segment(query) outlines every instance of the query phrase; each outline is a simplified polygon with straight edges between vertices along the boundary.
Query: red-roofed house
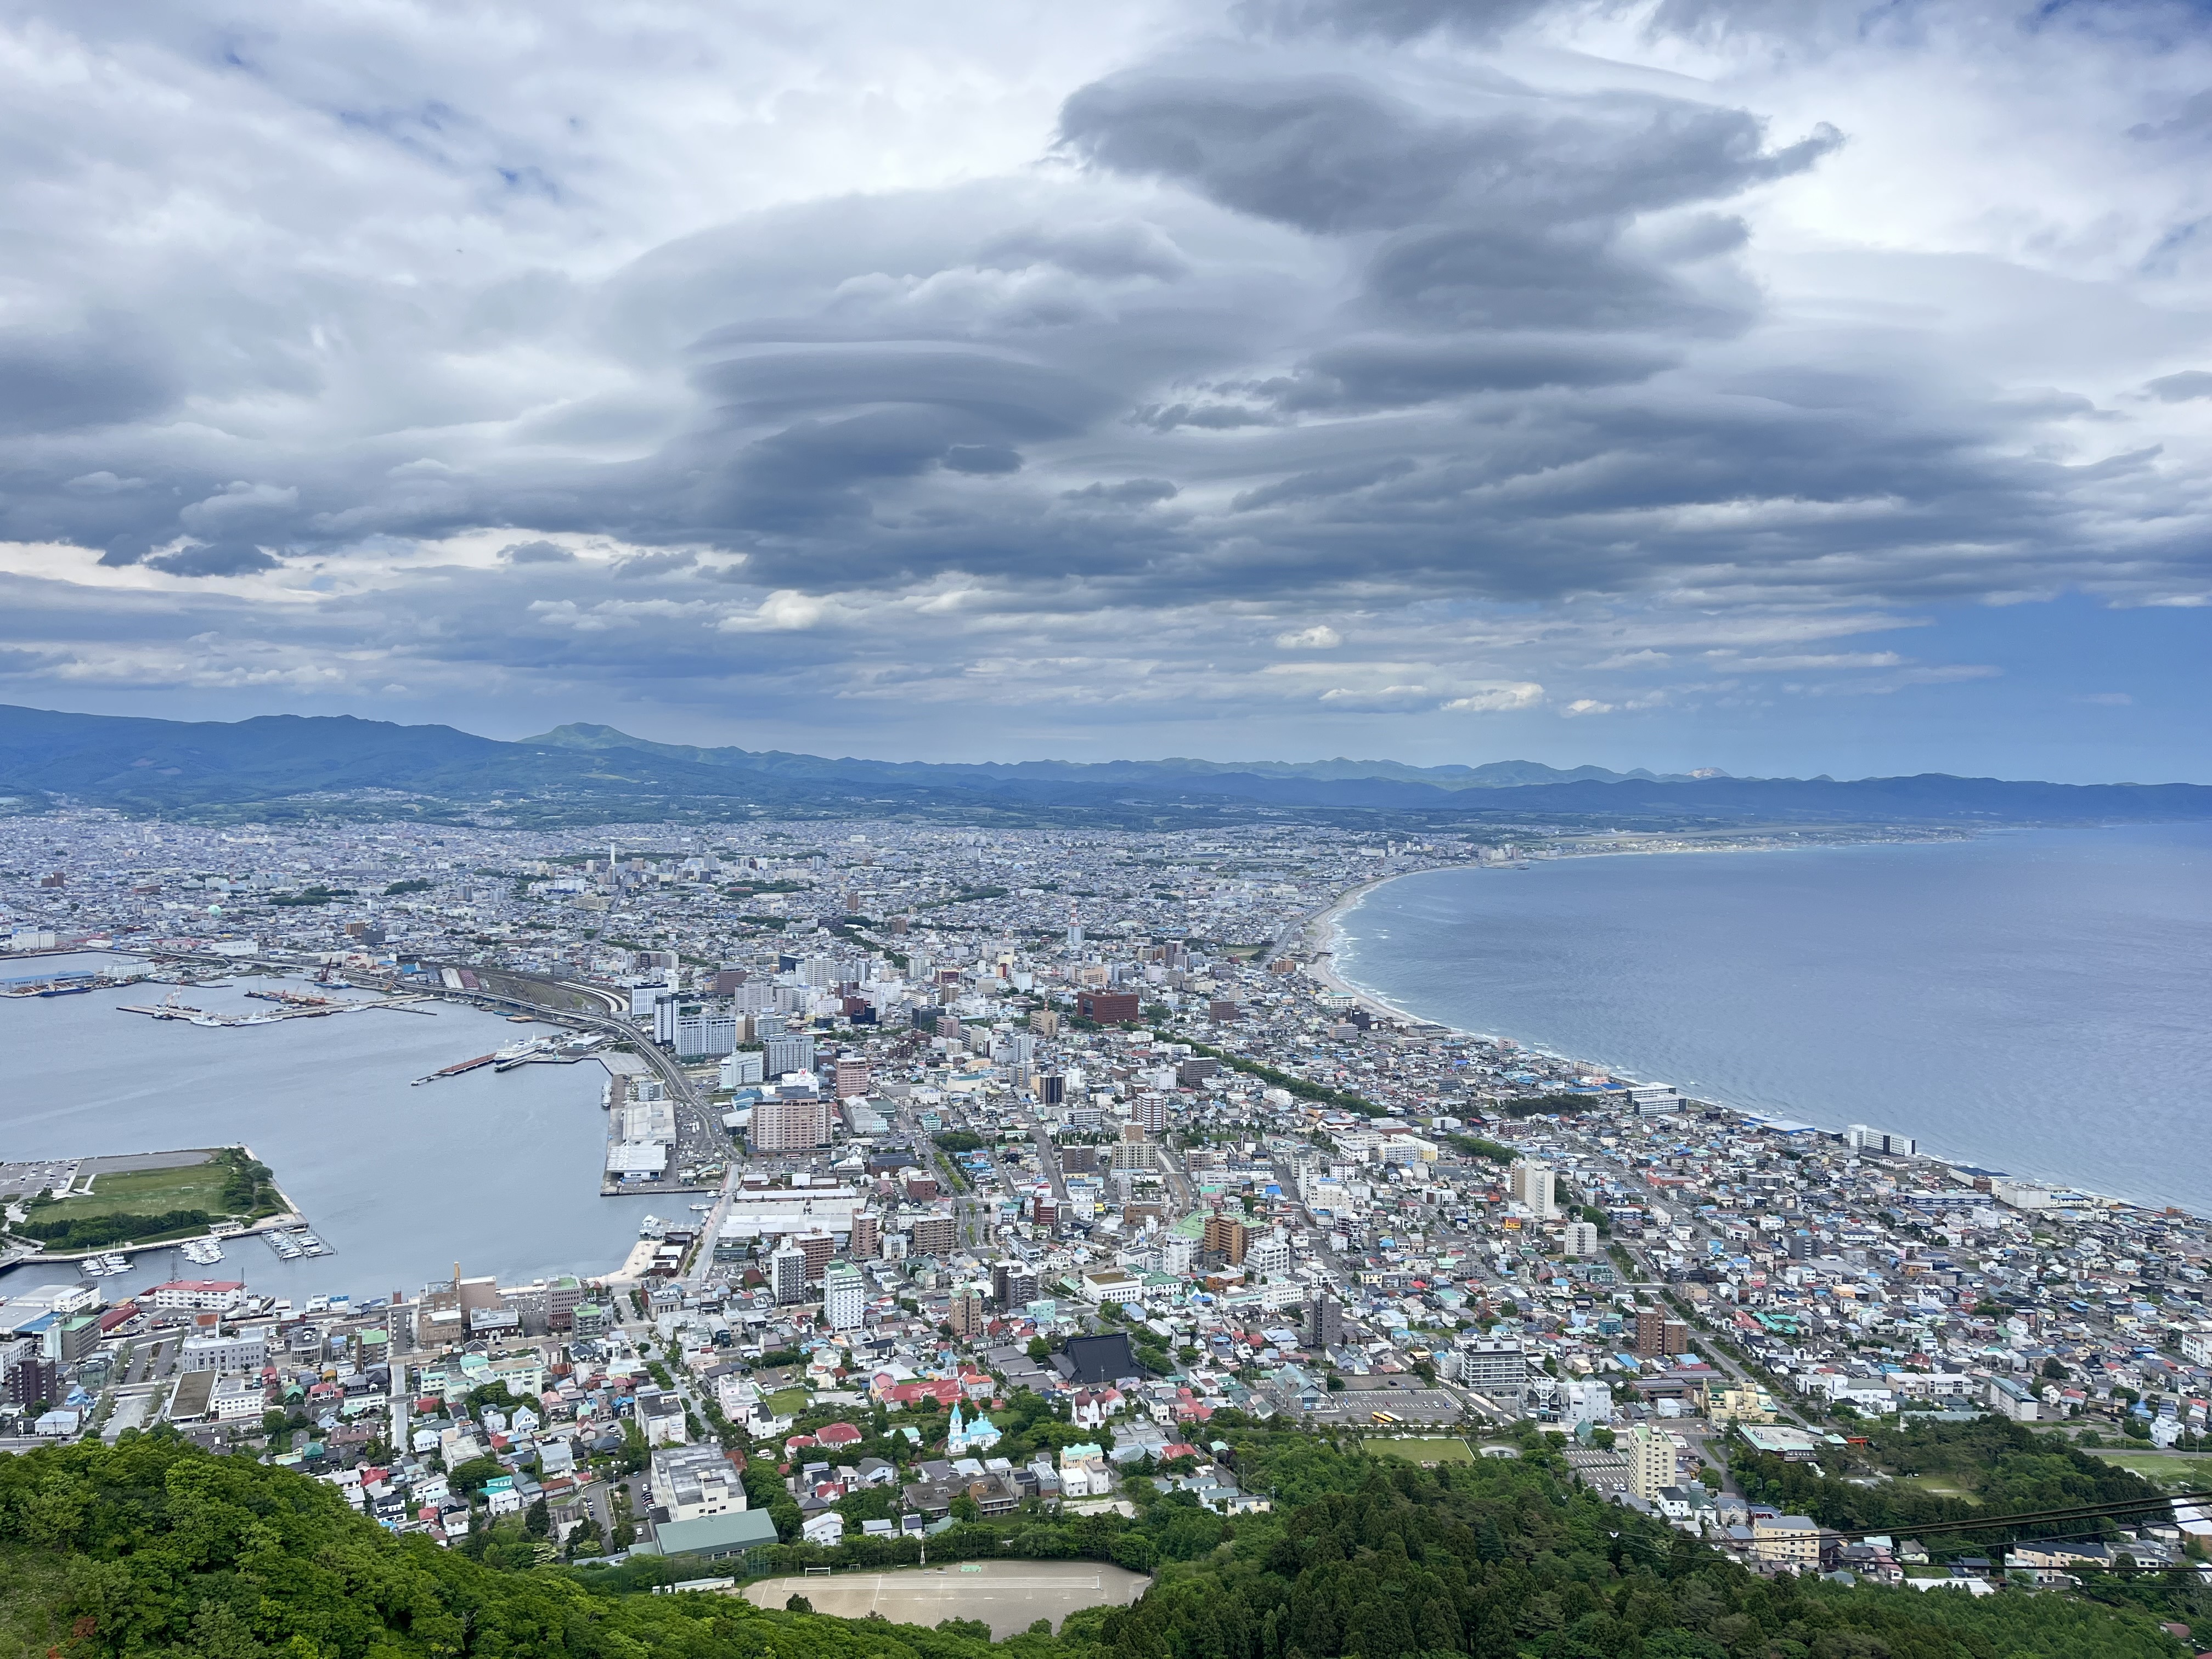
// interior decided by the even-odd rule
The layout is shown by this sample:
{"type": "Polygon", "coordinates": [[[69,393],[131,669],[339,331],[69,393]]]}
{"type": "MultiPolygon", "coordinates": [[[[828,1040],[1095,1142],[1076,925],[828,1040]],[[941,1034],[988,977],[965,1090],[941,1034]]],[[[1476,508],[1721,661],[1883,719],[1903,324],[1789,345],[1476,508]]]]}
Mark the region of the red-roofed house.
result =
{"type": "Polygon", "coordinates": [[[864,1437],[862,1431],[851,1423],[838,1422],[824,1426],[817,1431],[814,1437],[817,1443],[827,1448],[840,1449],[857,1443],[864,1437]]]}

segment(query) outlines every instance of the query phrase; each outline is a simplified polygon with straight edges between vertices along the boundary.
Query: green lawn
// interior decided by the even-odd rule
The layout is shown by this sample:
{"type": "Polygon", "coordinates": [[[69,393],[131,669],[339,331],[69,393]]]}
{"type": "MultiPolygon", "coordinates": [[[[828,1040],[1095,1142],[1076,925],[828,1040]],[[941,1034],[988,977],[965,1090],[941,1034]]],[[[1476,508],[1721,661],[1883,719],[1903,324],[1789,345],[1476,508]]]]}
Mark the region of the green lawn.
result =
{"type": "Polygon", "coordinates": [[[1953,1480],[1934,1474],[1899,1477],[1898,1484],[1911,1486],[1938,1497],[1978,1502],[1978,1498],[1972,1491],[1958,1484],[1953,1480]]]}
{"type": "Polygon", "coordinates": [[[2102,1460],[2117,1465],[2154,1482],[2167,1484],[2186,1482],[2192,1490],[2206,1490],[2208,1481],[2212,1481],[2212,1460],[2146,1452],[2104,1456],[2102,1460]]]}
{"type": "Polygon", "coordinates": [[[768,1403],[771,1411],[779,1416],[793,1416],[805,1411],[811,1396],[805,1388],[791,1388],[777,1391],[769,1395],[768,1403]]]}
{"type": "Polygon", "coordinates": [[[70,1197],[40,1211],[40,1215],[59,1220],[75,1220],[118,1214],[156,1214],[175,1210],[202,1209],[219,1217],[229,1212],[222,1194],[229,1173],[223,1165],[204,1160],[199,1164],[179,1168],[100,1174],[94,1178],[90,1195],[70,1197]]]}
{"type": "Polygon", "coordinates": [[[1368,1438],[1362,1443],[1364,1449],[1377,1455],[1394,1456],[1421,1463],[1473,1463],[1475,1455],[1462,1440],[1453,1438],[1407,1437],[1385,1439],[1368,1438]]]}

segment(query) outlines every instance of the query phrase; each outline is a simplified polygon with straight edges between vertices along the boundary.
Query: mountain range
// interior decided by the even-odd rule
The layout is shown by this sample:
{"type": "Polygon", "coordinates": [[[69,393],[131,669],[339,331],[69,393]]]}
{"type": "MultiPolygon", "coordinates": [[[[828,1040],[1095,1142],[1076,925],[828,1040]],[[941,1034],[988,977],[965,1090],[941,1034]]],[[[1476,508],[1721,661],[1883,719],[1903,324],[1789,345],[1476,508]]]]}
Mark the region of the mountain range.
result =
{"type": "Polygon", "coordinates": [[[1550,767],[1525,760],[1424,768],[1392,762],[1044,761],[980,764],[888,761],[656,743],[602,725],[571,724],[516,742],[488,738],[443,726],[408,726],[346,717],[263,716],[234,722],[186,722],[0,707],[0,791],[19,812],[72,803],[143,815],[234,820],[324,815],[528,824],[660,819],[729,820],[754,816],[918,816],[949,821],[1167,824],[1279,814],[1310,818],[1564,826],[1714,827],[1744,824],[2088,823],[2212,818],[2212,787],[2183,784],[2069,785],[1929,775],[1838,781],[1550,767]]]}

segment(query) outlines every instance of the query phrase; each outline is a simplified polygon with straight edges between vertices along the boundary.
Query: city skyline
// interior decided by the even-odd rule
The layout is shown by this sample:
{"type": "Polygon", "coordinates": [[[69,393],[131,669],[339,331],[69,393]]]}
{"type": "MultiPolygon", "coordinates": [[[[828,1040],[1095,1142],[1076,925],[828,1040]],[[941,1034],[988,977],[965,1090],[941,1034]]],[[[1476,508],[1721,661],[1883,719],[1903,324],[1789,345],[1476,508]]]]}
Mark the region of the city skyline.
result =
{"type": "Polygon", "coordinates": [[[2202,721],[2212,357],[2200,245],[2212,47],[2200,19],[2166,6],[1893,8],[1244,1],[1075,16],[1008,3],[932,16],[863,5],[810,17],[483,7],[462,15],[32,9],[9,27],[1,207],[17,233],[0,342],[0,703],[193,720],[338,712],[514,738],[586,720],[667,741],[926,760],[1359,757],[1846,777],[1936,772],[2070,781],[2212,781],[2202,721]]]}

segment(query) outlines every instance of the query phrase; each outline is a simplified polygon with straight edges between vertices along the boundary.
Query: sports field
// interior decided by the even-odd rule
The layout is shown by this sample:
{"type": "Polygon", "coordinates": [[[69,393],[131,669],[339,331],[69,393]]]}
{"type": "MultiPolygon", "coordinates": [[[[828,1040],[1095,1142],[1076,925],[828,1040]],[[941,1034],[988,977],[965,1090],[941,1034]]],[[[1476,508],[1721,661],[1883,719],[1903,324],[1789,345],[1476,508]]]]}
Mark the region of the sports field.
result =
{"type": "MultiPolygon", "coordinates": [[[[120,1214],[147,1214],[198,1208],[221,1217],[229,1209],[222,1196],[230,1171],[202,1152],[197,1163],[176,1167],[97,1172],[92,1178],[92,1193],[61,1200],[42,1212],[58,1219],[76,1219],[120,1214]]],[[[77,1185],[80,1194],[84,1182],[81,1175],[77,1185]]]]}
{"type": "Polygon", "coordinates": [[[1449,1463],[1472,1463],[1474,1455],[1464,1441],[1455,1438],[1410,1437],[1383,1439],[1368,1438],[1362,1443],[1365,1450],[1378,1455],[1396,1457],[1425,1464],[1449,1463]]]}
{"type": "Polygon", "coordinates": [[[994,1640],[1021,1633],[1042,1618],[1058,1626],[1069,1613],[1101,1604],[1126,1605],[1139,1598],[1152,1582],[1147,1577],[1115,1566],[1089,1562],[989,1561],[887,1571],[781,1577],[746,1585],[744,1597],[763,1608],[782,1609],[792,1595],[805,1595],[816,1613],[856,1620],[874,1612],[894,1622],[930,1626],[947,1619],[978,1620],[988,1623],[994,1640]]]}

